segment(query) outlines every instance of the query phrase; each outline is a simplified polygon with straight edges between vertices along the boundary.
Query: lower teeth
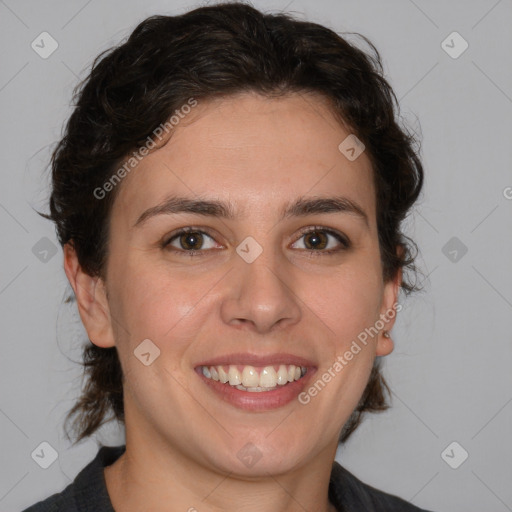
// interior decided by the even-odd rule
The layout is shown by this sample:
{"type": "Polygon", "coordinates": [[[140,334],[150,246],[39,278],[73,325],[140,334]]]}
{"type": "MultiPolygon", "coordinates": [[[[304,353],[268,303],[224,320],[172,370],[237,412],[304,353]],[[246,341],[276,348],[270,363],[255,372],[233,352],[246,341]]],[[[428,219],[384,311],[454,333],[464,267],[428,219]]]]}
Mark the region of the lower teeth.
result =
{"type": "Polygon", "coordinates": [[[233,386],[237,389],[244,391],[254,392],[258,392],[271,391],[276,389],[279,387],[283,387],[281,386],[276,386],[271,388],[255,387],[246,387],[242,385],[236,385],[238,386],[233,386]]]}

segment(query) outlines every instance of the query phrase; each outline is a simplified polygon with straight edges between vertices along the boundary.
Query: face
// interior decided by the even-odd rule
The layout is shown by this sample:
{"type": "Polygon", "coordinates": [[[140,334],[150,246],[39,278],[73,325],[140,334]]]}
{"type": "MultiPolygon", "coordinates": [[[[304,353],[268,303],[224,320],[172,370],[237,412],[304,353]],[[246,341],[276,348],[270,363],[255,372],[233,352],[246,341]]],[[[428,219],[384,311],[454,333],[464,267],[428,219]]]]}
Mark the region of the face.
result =
{"type": "MultiPolygon", "coordinates": [[[[370,160],[364,152],[352,162],[337,147],[351,133],[334,120],[325,101],[312,94],[295,94],[271,100],[249,92],[223,99],[199,104],[175,128],[169,143],[146,156],[122,182],[112,209],[106,283],[83,275],[82,289],[88,288],[95,300],[79,300],[80,312],[92,342],[103,347],[116,345],[125,377],[124,388],[127,437],[154,451],[169,450],[216,471],[253,475],[295,470],[317,457],[334,454],[340,430],[356,406],[365,387],[376,355],[385,355],[392,351],[392,342],[379,334],[361,342],[361,333],[381,322],[396,302],[399,281],[383,283],[377,231],[375,197],[370,160]],[[197,211],[201,200],[215,204],[197,211]],[[247,455],[259,458],[256,464],[249,463],[247,455]]],[[[394,325],[392,318],[383,327],[388,330],[394,325]]]]}

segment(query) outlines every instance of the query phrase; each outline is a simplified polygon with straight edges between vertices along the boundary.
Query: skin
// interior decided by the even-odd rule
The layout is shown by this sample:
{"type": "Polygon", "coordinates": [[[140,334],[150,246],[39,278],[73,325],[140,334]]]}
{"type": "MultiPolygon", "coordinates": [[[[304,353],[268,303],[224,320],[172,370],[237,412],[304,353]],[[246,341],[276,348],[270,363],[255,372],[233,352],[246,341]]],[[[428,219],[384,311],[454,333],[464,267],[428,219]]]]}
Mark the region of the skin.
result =
{"type": "MultiPolygon", "coordinates": [[[[379,333],[306,406],[295,400],[281,408],[261,412],[241,410],[219,399],[196,374],[193,367],[206,359],[235,352],[266,354],[288,352],[315,361],[319,378],[363,331],[396,305],[401,273],[393,281],[383,282],[378,241],[372,167],[365,152],[351,163],[337,147],[351,132],[336,122],[322,96],[295,93],[278,99],[267,99],[252,92],[200,104],[175,128],[170,142],[146,156],[122,182],[111,215],[109,249],[105,280],[84,274],[70,245],[65,246],[65,271],[76,294],[80,314],[91,341],[99,347],[117,347],[125,377],[126,453],[104,472],[113,507],[119,511],[218,511],[222,510],[269,511],[335,510],[328,501],[328,483],[340,432],[363,392],[375,357],[387,355],[393,350],[393,342],[379,333]],[[164,200],[171,193],[195,198],[229,200],[235,205],[236,219],[229,220],[184,213],[155,216],[134,228],[140,213],[164,200]],[[358,203],[368,217],[368,224],[350,212],[324,213],[279,220],[281,206],[301,196],[329,197],[340,194],[358,203]],[[177,229],[190,226],[210,229],[203,239],[204,256],[188,257],[178,236],[166,249],[161,244],[177,229]],[[351,241],[347,250],[330,234],[323,235],[328,248],[311,250],[311,236],[301,235],[300,229],[316,226],[339,231],[351,241]],[[236,247],[249,235],[261,245],[263,253],[250,265],[237,254],[236,247]],[[148,337],[162,351],[150,366],[143,365],[132,353],[148,337]],[[249,469],[236,456],[248,441],[255,445],[262,457],[249,469]],[[343,249],[330,255],[321,252],[332,248],[343,249]]],[[[394,318],[384,328],[391,330],[394,318]]]]}

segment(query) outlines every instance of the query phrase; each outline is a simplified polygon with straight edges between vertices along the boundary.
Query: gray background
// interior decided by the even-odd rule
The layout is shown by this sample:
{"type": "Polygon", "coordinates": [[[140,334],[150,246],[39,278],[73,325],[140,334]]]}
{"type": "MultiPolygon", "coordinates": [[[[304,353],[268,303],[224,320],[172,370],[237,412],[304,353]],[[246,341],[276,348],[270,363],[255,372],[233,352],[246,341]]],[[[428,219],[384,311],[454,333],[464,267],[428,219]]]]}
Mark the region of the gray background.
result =
{"type": "MultiPolygon", "coordinates": [[[[253,6],[274,11],[287,9],[301,18],[322,23],[339,32],[356,31],[370,37],[382,54],[387,76],[401,101],[403,116],[415,130],[422,130],[426,185],[422,200],[407,224],[409,234],[418,241],[421,252],[418,263],[425,277],[424,292],[406,299],[393,333],[396,349],[385,361],[384,372],[393,390],[393,409],[368,418],[345,447],[338,451],[337,459],[365,482],[436,511],[512,511],[512,324],[512,236],[512,134],[511,1],[414,1],[254,0],[253,6]],[[441,44],[455,30],[470,44],[459,58],[451,58],[441,44]],[[452,463],[459,461],[464,448],[470,456],[458,469],[452,469],[440,455],[453,440],[461,445],[448,453],[452,463]]],[[[114,425],[102,429],[99,435],[71,449],[61,426],[80,389],[80,340],[83,334],[73,306],[61,303],[68,283],[62,268],[62,251],[43,252],[57,246],[53,225],[36,215],[33,209],[45,210],[48,175],[43,171],[69,111],[72,88],[99,52],[126,37],[139,21],[152,14],[179,14],[201,3],[186,1],[28,1],[0,0],[0,97],[1,119],[0,223],[2,236],[0,306],[2,331],[0,425],[0,511],[17,511],[64,488],[96,453],[97,443],[122,444],[123,436],[114,425]],[[42,31],[48,31],[60,46],[48,59],[42,59],[30,46],[42,31]],[[46,471],[30,457],[43,440],[51,444],[60,456],[46,471]]],[[[453,52],[461,48],[461,42],[448,40],[453,52]]]]}

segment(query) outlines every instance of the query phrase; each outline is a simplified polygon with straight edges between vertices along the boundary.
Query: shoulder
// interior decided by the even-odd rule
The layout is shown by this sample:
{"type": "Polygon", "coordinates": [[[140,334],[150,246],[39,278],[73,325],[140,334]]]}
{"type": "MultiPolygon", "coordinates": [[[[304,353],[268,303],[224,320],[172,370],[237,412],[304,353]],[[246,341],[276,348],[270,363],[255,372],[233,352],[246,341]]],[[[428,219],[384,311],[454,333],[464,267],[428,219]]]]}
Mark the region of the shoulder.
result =
{"type": "Polygon", "coordinates": [[[363,482],[335,461],[333,464],[329,489],[329,497],[332,503],[340,509],[352,512],[363,510],[369,512],[429,512],[414,505],[397,496],[383,492],[363,482]]]}
{"type": "Polygon", "coordinates": [[[114,512],[108,494],[103,471],[104,467],[114,463],[122,454],[125,449],[125,445],[112,447],[100,446],[95,458],[80,471],[73,482],[62,491],[54,494],[22,511],[23,512],[114,512]]]}
{"type": "Polygon", "coordinates": [[[45,499],[34,504],[28,508],[25,509],[21,512],[60,512],[64,511],[69,512],[76,512],[77,510],[73,497],[73,489],[72,491],[73,484],[69,484],[62,492],[54,494],[45,499]]]}

